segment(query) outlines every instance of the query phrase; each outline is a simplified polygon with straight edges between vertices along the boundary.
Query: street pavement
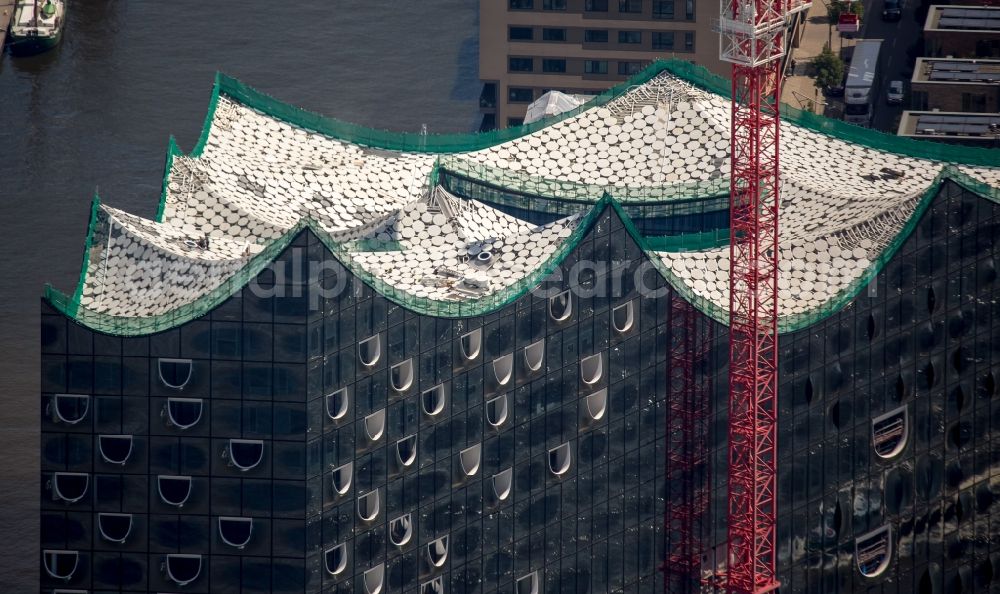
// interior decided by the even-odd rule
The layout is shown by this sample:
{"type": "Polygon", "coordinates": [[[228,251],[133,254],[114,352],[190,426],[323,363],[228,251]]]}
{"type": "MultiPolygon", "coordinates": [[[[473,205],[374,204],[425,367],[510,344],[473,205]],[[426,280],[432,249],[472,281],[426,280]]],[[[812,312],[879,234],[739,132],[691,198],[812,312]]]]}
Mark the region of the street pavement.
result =
{"type": "Polygon", "coordinates": [[[819,93],[808,75],[810,62],[830,40],[834,52],[853,46],[857,39],[883,39],[879,57],[880,78],[874,104],[873,128],[895,134],[902,111],[908,106],[910,97],[909,80],[912,74],[913,62],[907,53],[920,39],[923,23],[916,20],[916,13],[920,0],[904,0],[902,18],[896,22],[886,22],[881,19],[883,0],[866,0],[861,30],[854,39],[841,36],[835,29],[831,30],[827,17],[827,10],[823,0],[813,0],[799,45],[793,51],[792,56],[795,61],[795,69],[790,68],[783,84],[782,102],[804,110],[811,106],[815,112],[837,119],[842,118],[842,102],[840,98],[826,97],[819,93]],[[885,100],[886,90],[890,80],[903,80],[906,94],[902,105],[888,105],[885,100]]]}
{"type": "Polygon", "coordinates": [[[873,128],[895,134],[902,111],[909,107],[910,93],[910,86],[909,82],[913,72],[914,59],[907,54],[919,41],[922,34],[923,21],[916,21],[916,12],[919,6],[919,0],[904,0],[902,18],[896,22],[886,22],[881,20],[882,0],[869,0],[865,13],[870,16],[862,26],[863,37],[869,39],[883,39],[879,57],[879,69],[882,74],[879,82],[878,101],[875,107],[873,128]],[[887,105],[885,99],[888,85],[891,80],[903,80],[906,93],[902,105],[887,105]]]}

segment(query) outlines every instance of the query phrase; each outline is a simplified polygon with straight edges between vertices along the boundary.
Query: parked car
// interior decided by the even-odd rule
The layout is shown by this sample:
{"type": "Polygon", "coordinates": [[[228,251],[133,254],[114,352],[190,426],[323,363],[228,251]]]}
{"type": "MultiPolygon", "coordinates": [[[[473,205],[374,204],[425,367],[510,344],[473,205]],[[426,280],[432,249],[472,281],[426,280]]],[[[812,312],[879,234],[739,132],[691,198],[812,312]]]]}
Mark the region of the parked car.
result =
{"type": "Polygon", "coordinates": [[[901,0],[885,0],[884,3],[882,13],[882,19],[885,21],[900,21],[902,14],[902,5],[901,0]]]}
{"type": "Polygon", "coordinates": [[[904,98],[904,92],[903,81],[899,80],[891,80],[887,89],[886,100],[888,104],[901,104],[904,98]]]}

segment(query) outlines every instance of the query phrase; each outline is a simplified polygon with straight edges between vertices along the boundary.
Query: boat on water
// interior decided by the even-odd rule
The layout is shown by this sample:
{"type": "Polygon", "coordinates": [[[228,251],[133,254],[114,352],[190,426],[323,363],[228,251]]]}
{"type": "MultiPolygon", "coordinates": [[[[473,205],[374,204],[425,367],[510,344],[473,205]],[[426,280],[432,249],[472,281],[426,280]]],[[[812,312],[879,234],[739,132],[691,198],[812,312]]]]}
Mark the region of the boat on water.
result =
{"type": "Polygon", "coordinates": [[[13,55],[23,56],[41,53],[55,47],[60,41],[65,20],[66,0],[18,0],[13,16],[8,37],[8,48],[13,55]]]}

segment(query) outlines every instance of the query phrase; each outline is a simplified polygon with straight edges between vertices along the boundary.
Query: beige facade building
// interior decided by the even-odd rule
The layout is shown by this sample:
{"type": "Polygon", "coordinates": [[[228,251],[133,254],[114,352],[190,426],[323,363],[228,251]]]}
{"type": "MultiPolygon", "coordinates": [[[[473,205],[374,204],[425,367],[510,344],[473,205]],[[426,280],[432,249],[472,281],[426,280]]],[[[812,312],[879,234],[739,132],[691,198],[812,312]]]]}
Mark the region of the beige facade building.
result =
{"type": "Polygon", "coordinates": [[[932,5],[929,9],[924,28],[925,49],[928,55],[934,57],[974,58],[979,57],[1000,57],[1000,7],[964,5],[932,5]]]}
{"type": "Polygon", "coordinates": [[[917,58],[911,83],[913,110],[936,110],[946,112],[972,112],[995,113],[1000,112],[1000,59],[927,58],[917,58]]]}
{"type": "Polygon", "coordinates": [[[528,105],[548,90],[557,90],[573,94],[596,94],[633,75],[658,57],[675,57],[693,62],[728,77],[729,65],[719,60],[718,34],[712,31],[712,22],[718,19],[719,0],[480,0],[480,78],[484,82],[479,104],[484,115],[483,130],[521,124],[528,105]]]}

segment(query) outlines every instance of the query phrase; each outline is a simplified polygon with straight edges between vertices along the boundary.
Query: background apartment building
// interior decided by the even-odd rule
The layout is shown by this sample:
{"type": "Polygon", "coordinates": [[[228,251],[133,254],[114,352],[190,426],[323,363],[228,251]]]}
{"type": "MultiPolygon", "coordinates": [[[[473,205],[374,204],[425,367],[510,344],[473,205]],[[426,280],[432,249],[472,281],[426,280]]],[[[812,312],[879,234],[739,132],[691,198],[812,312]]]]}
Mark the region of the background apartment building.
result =
{"type": "Polygon", "coordinates": [[[710,29],[712,21],[718,17],[719,3],[713,0],[480,0],[480,76],[484,83],[480,100],[484,130],[521,124],[528,105],[548,90],[558,90],[575,94],[596,94],[638,72],[654,58],[674,57],[692,61],[728,77],[729,65],[719,61],[718,35],[710,29]]]}

